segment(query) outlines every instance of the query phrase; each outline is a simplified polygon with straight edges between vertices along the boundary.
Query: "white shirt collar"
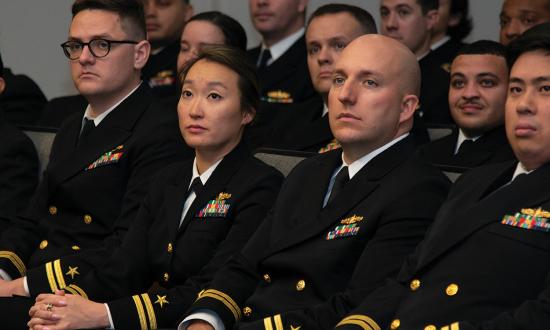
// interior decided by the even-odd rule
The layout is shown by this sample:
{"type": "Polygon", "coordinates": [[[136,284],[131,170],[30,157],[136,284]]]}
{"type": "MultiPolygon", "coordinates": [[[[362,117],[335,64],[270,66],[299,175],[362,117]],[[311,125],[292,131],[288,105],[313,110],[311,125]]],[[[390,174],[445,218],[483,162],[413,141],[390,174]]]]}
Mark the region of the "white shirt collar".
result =
{"type": "Polygon", "coordinates": [[[266,63],[269,65],[275,61],[285,53],[297,40],[303,36],[305,32],[305,28],[303,27],[299,29],[299,30],[269,47],[262,43],[260,55],[264,49],[269,48],[271,55],[271,59],[266,63]]]}
{"type": "Polygon", "coordinates": [[[89,119],[93,119],[94,123],[96,127],[100,124],[103,119],[107,117],[107,115],[113,111],[119,105],[132,94],[141,86],[141,82],[130,92],[119,101],[111,107],[101,114],[94,118],[91,117],[91,108],[89,104],[88,105],[85,111],[82,121],[82,125],[84,125],[84,118],[89,119]]]}
{"type": "Polygon", "coordinates": [[[337,172],[344,166],[348,166],[348,170],[350,178],[350,180],[369,162],[374,158],[398,142],[402,140],[410,134],[408,133],[400,136],[391,141],[356,160],[350,164],[347,164],[344,159],[344,153],[342,153],[342,164],[340,168],[338,168],[337,172]]]}
{"type": "Polygon", "coordinates": [[[440,47],[445,43],[451,39],[450,36],[447,35],[438,41],[432,44],[431,43],[430,49],[433,51],[440,47]]]}
{"type": "Polygon", "coordinates": [[[518,162],[512,178],[512,182],[518,175],[523,174],[528,174],[532,172],[533,172],[533,170],[529,171],[525,168],[521,162],[518,162]]]}
{"type": "Polygon", "coordinates": [[[328,112],[328,108],[327,104],[323,103],[323,106],[322,117],[326,115],[328,112]]]}
{"type": "Polygon", "coordinates": [[[467,137],[464,133],[462,129],[459,129],[457,141],[455,148],[454,154],[456,154],[457,153],[460,146],[465,140],[473,140],[474,142],[482,136],[482,135],[477,136],[473,137],[467,137]]]}
{"type": "Polygon", "coordinates": [[[189,186],[190,187],[193,181],[196,177],[200,177],[200,180],[204,186],[214,171],[223,159],[223,158],[219,160],[208,168],[206,171],[201,174],[198,173],[198,171],[196,162],[196,158],[195,156],[193,163],[192,173],[192,177],[190,181],[189,186]]]}

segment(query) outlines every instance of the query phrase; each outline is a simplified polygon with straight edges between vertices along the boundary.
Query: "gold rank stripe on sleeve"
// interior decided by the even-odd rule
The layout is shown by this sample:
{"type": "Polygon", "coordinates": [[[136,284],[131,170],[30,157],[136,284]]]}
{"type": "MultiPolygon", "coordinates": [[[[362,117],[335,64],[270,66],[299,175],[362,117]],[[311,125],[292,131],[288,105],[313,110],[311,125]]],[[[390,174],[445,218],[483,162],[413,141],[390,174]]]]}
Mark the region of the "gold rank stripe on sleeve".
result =
{"type": "Polygon", "coordinates": [[[152,303],[148,294],[142,294],[141,296],[145,305],[149,322],[150,328],[151,330],[155,330],[157,329],[157,325],[156,318],[154,310],[152,303]]]}
{"type": "Polygon", "coordinates": [[[79,295],[86,299],[88,299],[88,297],[84,290],[76,285],[74,284],[70,284],[70,285],[64,288],[64,290],[68,291],[73,294],[75,295],[79,295]]]}
{"type": "Polygon", "coordinates": [[[236,323],[241,319],[241,312],[239,307],[236,303],[231,297],[224,293],[220,291],[212,289],[208,289],[199,294],[198,300],[206,297],[211,298],[217,300],[221,302],[231,311],[234,316],[236,323]]]}
{"type": "Polygon", "coordinates": [[[0,258],[5,258],[9,260],[17,269],[21,275],[21,276],[25,276],[26,274],[26,269],[25,265],[19,257],[14,253],[10,251],[0,251],[0,258]]]}
{"type": "Polygon", "coordinates": [[[138,295],[137,295],[132,296],[132,297],[134,301],[138,315],[140,324],[141,330],[148,330],[146,318],[144,308],[142,303],[138,295]]]}
{"type": "Polygon", "coordinates": [[[276,316],[264,318],[264,326],[265,330],[284,330],[281,316],[282,315],[278,314],[276,316]],[[272,326],[275,325],[275,327],[272,326]]]}
{"type": "Polygon", "coordinates": [[[58,284],[60,289],[64,289],[66,286],[61,265],[61,261],[58,259],[56,260],[55,260],[53,264],[58,284]]]}
{"type": "Polygon", "coordinates": [[[55,293],[58,289],[57,283],[55,279],[52,262],[48,262],[45,266],[47,278],[51,289],[52,293],[55,293]]]}
{"type": "Polygon", "coordinates": [[[381,329],[377,323],[369,317],[364,315],[351,315],[341,320],[337,325],[337,326],[349,324],[356,325],[360,327],[365,330],[381,330],[381,329]]]}

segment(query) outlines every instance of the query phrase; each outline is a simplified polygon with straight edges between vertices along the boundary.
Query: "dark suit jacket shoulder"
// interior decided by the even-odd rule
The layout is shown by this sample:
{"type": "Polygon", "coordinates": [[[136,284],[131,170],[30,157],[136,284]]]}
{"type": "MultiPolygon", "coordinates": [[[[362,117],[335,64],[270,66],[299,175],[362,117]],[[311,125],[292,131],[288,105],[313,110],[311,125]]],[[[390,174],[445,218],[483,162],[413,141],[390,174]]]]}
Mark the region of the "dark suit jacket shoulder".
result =
{"type": "MultiPolygon", "coordinates": [[[[180,225],[180,221],[191,178],[193,161],[172,165],[162,171],[154,181],[134,223],[122,244],[101,266],[86,272],[80,271],[79,275],[73,278],[63,275],[63,280],[68,286],[75,285],[90,299],[108,302],[116,328],[132,329],[140,327],[143,307],[152,312],[147,313],[148,322],[156,323],[160,327],[173,327],[181,314],[196,298],[198,293],[211,279],[216,271],[230,256],[241,248],[263,220],[275,199],[283,176],[273,168],[252,157],[241,145],[235,149],[223,159],[206,183],[203,191],[199,192],[180,225]],[[143,294],[154,282],[159,282],[161,287],[143,294]],[[163,296],[167,304],[158,302],[163,296]]],[[[32,293],[53,290],[42,270],[28,277],[32,293]]],[[[79,260],[77,256],[59,263],[63,270],[79,266],[79,260]]]]}
{"type": "Polygon", "coordinates": [[[0,154],[0,216],[2,219],[2,228],[7,225],[12,218],[26,207],[38,183],[38,157],[32,141],[22,132],[14,126],[4,121],[0,121],[0,154]]]}
{"type": "Polygon", "coordinates": [[[340,307],[349,304],[344,293],[348,287],[358,287],[367,292],[379,286],[385,278],[397,272],[404,256],[408,254],[423,236],[425,228],[429,225],[448,188],[448,182],[438,171],[413,155],[414,145],[410,136],[386,150],[361,169],[331,203],[322,208],[329,181],[334,171],[341,163],[341,151],[334,151],[304,160],[288,176],[270,215],[247,244],[241,253],[236,255],[217,275],[211,285],[193,306],[191,311],[205,308],[215,310],[227,327],[240,320],[242,327],[262,328],[266,322],[282,322],[284,328],[296,327],[317,328],[319,324],[335,324],[342,310],[321,316],[322,320],[306,318],[308,308],[324,302],[334,296],[339,296],[340,307]],[[226,297],[224,301],[217,298],[226,297]]]}
{"type": "MultiPolygon", "coordinates": [[[[528,175],[520,176],[510,182],[517,163],[512,161],[484,166],[471,171],[461,177],[450,192],[448,200],[444,203],[433,226],[425,239],[403,267],[398,277],[366,298],[361,305],[347,320],[368,318],[384,328],[397,318],[404,329],[416,329],[431,324],[437,327],[451,326],[458,329],[543,329],[549,321],[547,308],[549,264],[543,261],[548,259],[548,232],[545,219],[550,208],[549,172],[550,166],[546,164],[528,175]],[[410,290],[411,282],[416,279],[416,290],[410,290]],[[384,302],[384,308],[380,304],[381,298],[384,302]]],[[[341,329],[354,328],[349,321],[343,323],[341,329]]]]}
{"type": "Polygon", "coordinates": [[[38,125],[46,127],[60,127],[67,118],[76,113],[82,113],[88,104],[87,100],[79,94],[76,95],[64,96],[51,99],[44,107],[40,118],[37,123],[38,125]]]}
{"type": "Polygon", "coordinates": [[[5,256],[0,256],[0,266],[14,277],[24,275],[28,267],[35,267],[49,261],[82,249],[96,248],[103,244],[108,247],[117,244],[136,215],[139,204],[145,195],[150,177],[161,167],[186,157],[185,148],[178,127],[175,111],[158,108],[151,100],[150,92],[146,86],[142,85],[112,112],[77,146],[83,113],[73,114],[58,131],[52,146],[49,163],[41,183],[28,207],[13,225],[4,232],[0,239],[1,250],[6,251],[5,256]]]}
{"type": "Polygon", "coordinates": [[[2,111],[2,117],[8,122],[18,125],[33,125],[40,117],[42,109],[47,101],[40,87],[28,76],[21,74],[13,74],[10,69],[4,67],[3,75],[6,85],[5,89],[0,99],[2,111]]]}
{"type": "Polygon", "coordinates": [[[433,164],[447,166],[455,166],[467,168],[471,168],[491,163],[496,163],[516,159],[506,137],[504,126],[500,126],[486,133],[474,142],[467,149],[463,150],[456,154],[454,153],[458,137],[458,130],[453,131],[453,133],[442,138],[424,145],[419,151],[423,157],[433,164]]]}

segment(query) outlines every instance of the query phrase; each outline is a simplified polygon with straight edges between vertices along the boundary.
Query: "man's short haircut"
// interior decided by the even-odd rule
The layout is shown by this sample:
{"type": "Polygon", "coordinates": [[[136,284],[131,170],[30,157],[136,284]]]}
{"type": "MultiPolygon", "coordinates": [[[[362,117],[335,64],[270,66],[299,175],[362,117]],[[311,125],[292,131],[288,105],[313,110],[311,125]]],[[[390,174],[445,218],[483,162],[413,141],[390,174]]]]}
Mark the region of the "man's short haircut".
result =
{"type": "Polygon", "coordinates": [[[420,6],[424,15],[426,15],[429,11],[433,10],[437,10],[439,7],[439,0],[416,0],[417,2],[420,6]]]}
{"type": "Polygon", "coordinates": [[[457,26],[449,26],[446,33],[453,39],[458,40],[462,40],[468,36],[472,30],[473,26],[472,20],[469,14],[469,0],[451,0],[450,13],[451,16],[460,16],[460,20],[457,26]]]}
{"type": "MultiPolygon", "coordinates": [[[[526,31],[519,37],[511,42],[508,46],[508,62],[510,68],[523,53],[540,50],[545,51],[550,56],[550,23],[544,23],[531,28],[526,31]]],[[[532,69],[536,71],[536,68],[532,69]]]]}
{"type": "Polygon", "coordinates": [[[144,10],[142,1],[130,0],[76,0],[72,7],[72,12],[73,18],[80,12],[86,10],[102,10],[112,12],[116,14],[120,17],[123,30],[131,37],[140,40],[146,39],[146,27],[144,10]]]}
{"type": "Polygon", "coordinates": [[[218,11],[208,11],[195,15],[189,19],[188,23],[192,21],[206,21],[218,27],[223,32],[225,45],[231,46],[246,51],[247,43],[247,38],[245,30],[240,23],[231,17],[218,11]]]}
{"type": "Polygon", "coordinates": [[[463,47],[456,53],[455,58],[461,55],[493,55],[502,57],[506,60],[507,54],[506,47],[500,43],[490,40],[480,40],[469,44],[468,44],[463,47]]]}
{"type": "Polygon", "coordinates": [[[308,28],[312,20],[318,17],[330,14],[347,13],[354,17],[356,21],[360,24],[362,28],[364,33],[377,33],[377,30],[375,21],[371,14],[367,11],[363,9],[356,6],[345,4],[329,4],[318,7],[309,17],[307,24],[308,28]]]}
{"type": "Polygon", "coordinates": [[[252,109],[258,109],[260,97],[259,81],[255,66],[248,58],[245,52],[237,48],[224,45],[210,45],[201,49],[197,57],[187,62],[180,75],[180,81],[182,86],[190,69],[200,60],[205,60],[223,65],[233,71],[238,75],[238,86],[241,96],[241,110],[244,112],[254,113],[252,109]]]}

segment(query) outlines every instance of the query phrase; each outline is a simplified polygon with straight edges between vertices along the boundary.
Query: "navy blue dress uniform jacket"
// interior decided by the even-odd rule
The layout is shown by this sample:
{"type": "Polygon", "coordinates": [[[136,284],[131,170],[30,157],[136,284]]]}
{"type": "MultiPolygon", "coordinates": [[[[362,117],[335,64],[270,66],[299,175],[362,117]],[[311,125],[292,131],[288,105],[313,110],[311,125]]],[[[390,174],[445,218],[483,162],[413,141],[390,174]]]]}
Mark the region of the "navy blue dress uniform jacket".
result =
{"type": "Polygon", "coordinates": [[[466,168],[472,168],[486,164],[502,162],[515,159],[515,157],[507,139],[503,125],[498,127],[488,132],[466,147],[459,149],[459,152],[455,154],[456,145],[458,138],[458,130],[455,129],[451,134],[422,146],[419,152],[430,162],[437,165],[450,166],[454,166],[466,168]]]}
{"type": "MultiPolygon", "coordinates": [[[[260,92],[262,101],[269,103],[280,104],[296,103],[304,101],[312,97],[318,97],[311,82],[307,64],[307,53],[304,36],[302,36],[280,57],[274,61],[264,69],[260,69],[258,73],[260,80],[260,92]]],[[[259,46],[247,51],[253,63],[257,63],[261,52],[261,46],[259,46]]]]}
{"type": "Polygon", "coordinates": [[[180,50],[180,42],[179,38],[177,40],[167,46],[158,53],[150,55],[148,61],[142,70],[142,78],[149,86],[152,90],[154,95],[160,98],[171,97],[178,94],[178,86],[179,86],[177,70],[177,60],[180,50]]]}
{"type": "Polygon", "coordinates": [[[366,298],[359,308],[343,321],[338,329],[401,329],[491,330],[548,329],[550,322],[550,308],[548,304],[550,267],[550,236],[548,219],[550,215],[550,165],[546,164],[528,175],[521,175],[509,184],[517,163],[508,162],[478,167],[462,176],[454,186],[425,239],[404,265],[398,277],[366,298]]]}
{"type": "Polygon", "coordinates": [[[114,244],[118,244],[135,217],[140,203],[145,195],[150,177],[159,169],[186,156],[183,141],[179,132],[176,111],[160,108],[151,103],[150,89],[143,84],[114,110],[77,146],[83,113],[76,114],[66,121],[57,134],[53,144],[49,163],[42,180],[28,207],[14,223],[1,234],[0,241],[0,269],[5,270],[13,279],[25,275],[27,268],[32,268],[76,251],[114,244]],[[111,235],[109,242],[103,240],[111,235]]]}
{"type": "MultiPolygon", "coordinates": [[[[424,235],[448,189],[448,182],[439,171],[414,156],[414,144],[410,136],[394,145],[373,159],[354,176],[332,202],[322,207],[330,178],[341,162],[341,151],[333,151],[304,160],[289,175],[269,216],[240,253],[230,260],[218,273],[209,288],[201,293],[189,312],[208,308],[219,315],[229,330],[235,322],[241,322],[242,327],[258,329],[288,329],[292,328],[316,329],[322,325],[308,323],[304,313],[285,313],[293,310],[306,308],[324,302],[349,287],[359,286],[367,292],[381,285],[384,278],[396,274],[405,256],[411,252],[424,235]]],[[[340,318],[334,316],[332,326],[340,318]]]]}
{"type": "Polygon", "coordinates": [[[2,220],[0,224],[0,229],[3,229],[16,214],[26,208],[28,203],[31,198],[38,183],[39,165],[38,157],[34,146],[31,140],[22,132],[14,126],[0,119],[0,217],[2,220]]]}
{"type": "Polygon", "coordinates": [[[244,147],[238,146],[224,158],[214,171],[201,192],[199,192],[180,226],[180,221],[191,178],[193,161],[175,164],[163,170],[154,181],[134,223],[122,243],[102,265],[91,271],[84,259],[78,255],[70,256],[60,261],[50,262],[44,266],[28,272],[28,283],[31,294],[36,295],[42,292],[54,292],[58,287],[97,301],[108,301],[111,314],[117,329],[155,329],[159,327],[175,326],[178,319],[196,298],[198,293],[212,278],[217,269],[232,255],[241,249],[263,220],[274,202],[283,179],[282,175],[273,168],[252,157],[244,147]],[[158,282],[161,286],[144,294],[153,282],[158,282]],[[78,274],[70,274],[70,269],[78,269],[78,274]]]}

